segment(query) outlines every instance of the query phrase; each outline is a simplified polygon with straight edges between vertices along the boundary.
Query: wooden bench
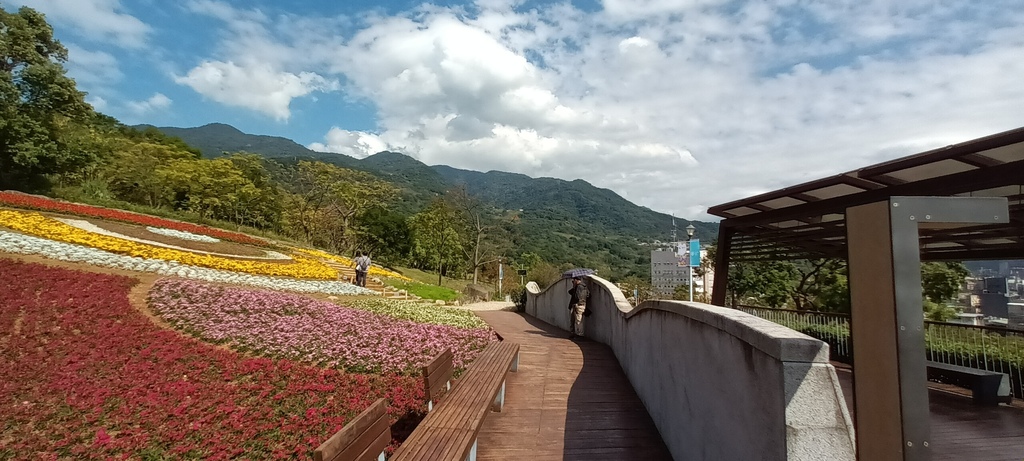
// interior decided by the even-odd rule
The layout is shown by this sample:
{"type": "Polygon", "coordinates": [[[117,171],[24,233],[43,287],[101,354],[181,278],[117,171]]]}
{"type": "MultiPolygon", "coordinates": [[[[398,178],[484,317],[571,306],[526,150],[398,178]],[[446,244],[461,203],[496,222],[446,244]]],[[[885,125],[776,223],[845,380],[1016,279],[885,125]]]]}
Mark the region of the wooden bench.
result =
{"type": "Polygon", "coordinates": [[[936,362],[927,361],[927,379],[966,388],[971,389],[973,402],[980,405],[997,405],[1001,402],[1012,403],[1009,378],[1008,374],[936,362]]]}
{"type": "Polygon", "coordinates": [[[428,408],[428,412],[433,411],[433,403],[437,400],[445,393],[451,389],[451,381],[454,369],[453,360],[453,355],[450,350],[446,350],[430,363],[422,368],[422,375],[428,408]]]}
{"type": "Polygon", "coordinates": [[[392,461],[409,460],[422,461],[475,461],[477,448],[477,436],[487,415],[492,411],[501,412],[504,402],[506,373],[510,371],[517,371],[519,358],[519,344],[502,341],[490,344],[469,366],[447,395],[421,422],[392,457],[392,461]]]}
{"type": "Polygon", "coordinates": [[[314,461],[385,461],[384,449],[390,444],[392,436],[388,417],[386,412],[388,403],[383,399],[379,399],[368,408],[347,424],[339,431],[318,447],[314,452],[314,461]]]}

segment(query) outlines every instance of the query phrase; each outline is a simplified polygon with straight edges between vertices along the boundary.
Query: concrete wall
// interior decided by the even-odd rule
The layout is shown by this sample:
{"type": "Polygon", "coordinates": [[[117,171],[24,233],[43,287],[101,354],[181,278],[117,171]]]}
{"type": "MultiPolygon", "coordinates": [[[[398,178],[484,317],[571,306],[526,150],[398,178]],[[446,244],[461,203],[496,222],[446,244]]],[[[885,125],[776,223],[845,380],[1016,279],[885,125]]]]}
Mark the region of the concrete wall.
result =
{"type": "MultiPolygon", "coordinates": [[[[586,337],[610,346],[676,460],[807,460],[852,461],[856,458],[853,428],[834,369],[829,364],[827,344],[779,325],[736,310],[699,303],[672,301],[647,301],[633,309],[616,286],[594,275],[585,280],[590,290],[592,315],[585,320],[586,337]]],[[[535,283],[528,286],[527,314],[568,331],[569,280],[559,281],[541,293],[535,283]]]]}

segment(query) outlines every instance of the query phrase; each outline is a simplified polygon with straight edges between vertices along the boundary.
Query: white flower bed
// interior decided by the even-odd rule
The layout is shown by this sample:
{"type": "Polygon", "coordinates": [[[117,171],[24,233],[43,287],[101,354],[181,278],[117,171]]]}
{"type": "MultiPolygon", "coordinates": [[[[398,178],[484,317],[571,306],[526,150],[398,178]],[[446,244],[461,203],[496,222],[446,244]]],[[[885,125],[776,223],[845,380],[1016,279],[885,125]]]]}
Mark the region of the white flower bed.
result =
{"type": "Polygon", "coordinates": [[[152,227],[147,226],[146,229],[150,232],[157,234],[185,240],[210,243],[217,243],[221,241],[220,239],[204,235],[178,230],[162,228],[152,227]]]}
{"type": "Polygon", "coordinates": [[[100,227],[91,222],[82,219],[66,218],[53,218],[56,220],[85,231],[131,241],[171,249],[215,256],[257,260],[288,260],[293,259],[289,256],[275,251],[265,250],[266,256],[246,256],[212,252],[197,250],[129,236],[108,230],[100,227]]]}
{"type": "Polygon", "coordinates": [[[168,261],[126,256],[84,246],[71,244],[0,230],[0,251],[21,254],[34,254],[57,260],[75,262],[83,262],[95,265],[142,272],[151,272],[160,274],[207,281],[246,285],[272,289],[308,293],[320,293],[336,295],[377,294],[374,291],[341,281],[325,281],[303,280],[246,274],[198,267],[182,264],[176,261],[168,261]]]}

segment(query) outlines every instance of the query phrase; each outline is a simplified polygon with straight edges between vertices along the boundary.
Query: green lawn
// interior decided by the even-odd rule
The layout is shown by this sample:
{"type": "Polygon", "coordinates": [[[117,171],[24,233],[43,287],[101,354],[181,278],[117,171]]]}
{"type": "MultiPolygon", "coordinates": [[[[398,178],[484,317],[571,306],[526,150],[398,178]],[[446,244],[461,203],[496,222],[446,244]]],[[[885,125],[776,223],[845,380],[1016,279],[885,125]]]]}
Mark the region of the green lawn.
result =
{"type": "MultiPolygon", "coordinates": [[[[397,267],[398,272],[418,282],[436,287],[438,278],[436,273],[428,272],[411,268],[397,267]]],[[[472,280],[454,279],[443,277],[442,286],[461,293],[472,280]]],[[[391,284],[397,287],[397,285],[391,284]]]]}
{"type": "Polygon", "coordinates": [[[396,289],[405,290],[409,293],[424,299],[435,300],[453,301],[459,298],[461,294],[460,292],[448,287],[428,284],[417,282],[407,282],[396,279],[389,279],[388,284],[396,289]]]}

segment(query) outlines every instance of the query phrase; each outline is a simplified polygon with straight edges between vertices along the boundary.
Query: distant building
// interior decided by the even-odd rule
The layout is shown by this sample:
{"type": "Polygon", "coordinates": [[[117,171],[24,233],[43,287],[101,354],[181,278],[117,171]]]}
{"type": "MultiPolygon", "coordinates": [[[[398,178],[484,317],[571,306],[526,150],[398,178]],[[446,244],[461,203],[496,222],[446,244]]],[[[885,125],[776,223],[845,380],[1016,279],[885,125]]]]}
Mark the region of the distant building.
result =
{"type": "MultiPolygon", "coordinates": [[[[687,287],[690,282],[689,249],[689,241],[681,241],[677,238],[678,230],[673,216],[672,223],[673,228],[671,234],[672,240],[665,243],[655,240],[653,245],[660,248],[651,251],[651,284],[655,295],[661,299],[671,298],[679,286],[687,287]]],[[[713,270],[708,270],[705,272],[695,271],[692,278],[693,288],[693,298],[696,302],[701,299],[701,295],[706,293],[705,289],[712,285],[714,277],[713,270]]],[[[699,261],[703,261],[707,255],[707,250],[701,247],[699,261]]],[[[710,302],[710,290],[708,290],[705,302],[710,302]]]]}
{"type": "Polygon", "coordinates": [[[685,259],[685,254],[680,255],[673,249],[651,250],[651,283],[653,290],[659,297],[670,298],[678,285],[686,286],[689,280],[689,268],[685,259]]]}

